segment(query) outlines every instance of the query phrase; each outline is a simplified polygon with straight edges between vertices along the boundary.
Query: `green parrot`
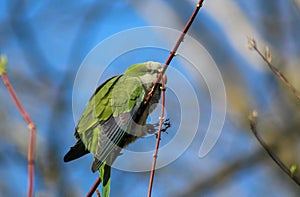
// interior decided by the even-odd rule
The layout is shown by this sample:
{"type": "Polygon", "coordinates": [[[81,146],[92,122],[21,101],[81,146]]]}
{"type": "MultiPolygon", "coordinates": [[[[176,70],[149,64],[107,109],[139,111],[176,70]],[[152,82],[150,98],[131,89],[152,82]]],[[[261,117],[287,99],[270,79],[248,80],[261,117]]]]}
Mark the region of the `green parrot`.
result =
{"type": "MultiPolygon", "coordinates": [[[[74,135],[77,140],[76,144],[70,148],[69,152],[64,156],[64,161],[68,162],[78,158],[88,153],[94,154],[94,160],[91,168],[92,172],[99,171],[102,183],[102,194],[104,197],[109,196],[110,190],[110,167],[114,161],[121,153],[121,149],[133,142],[137,139],[155,131],[155,126],[146,123],[147,117],[156,107],[161,95],[161,82],[154,91],[152,97],[148,103],[145,102],[147,96],[158,77],[159,73],[162,69],[161,64],[156,62],[145,62],[130,66],[123,75],[112,77],[99,86],[88,102],[83,114],[78,123],[74,135]]],[[[162,79],[166,84],[166,75],[163,75],[162,79]]]]}

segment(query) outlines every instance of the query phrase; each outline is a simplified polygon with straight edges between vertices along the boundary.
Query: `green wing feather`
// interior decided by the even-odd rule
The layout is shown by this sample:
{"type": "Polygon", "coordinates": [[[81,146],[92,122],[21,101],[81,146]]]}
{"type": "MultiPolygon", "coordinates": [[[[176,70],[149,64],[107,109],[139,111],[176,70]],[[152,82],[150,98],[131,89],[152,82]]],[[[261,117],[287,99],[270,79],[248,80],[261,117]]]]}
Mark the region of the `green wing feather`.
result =
{"type": "Polygon", "coordinates": [[[108,80],[98,88],[89,101],[85,110],[78,124],[76,131],[88,150],[94,154],[100,155],[100,158],[96,158],[103,162],[109,153],[106,149],[110,146],[105,143],[105,139],[101,139],[99,132],[103,132],[109,137],[111,142],[116,145],[118,144],[124,134],[118,127],[121,124],[117,122],[117,125],[104,125],[108,123],[110,118],[114,118],[117,120],[121,115],[129,112],[134,114],[134,112],[141,104],[145,96],[145,92],[139,78],[124,75],[114,77],[108,80]],[[104,155],[100,153],[105,153],[104,155]]]}
{"type": "Polygon", "coordinates": [[[111,98],[111,90],[116,82],[118,81],[121,76],[116,76],[111,78],[106,81],[100,86],[97,89],[90,99],[78,123],[76,130],[76,132],[80,134],[90,130],[99,122],[97,121],[102,121],[106,120],[110,117],[112,113],[111,108],[110,109],[108,103],[111,98]]]}
{"type": "Polygon", "coordinates": [[[138,77],[132,77],[124,75],[120,78],[118,82],[115,86],[112,93],[112,98],[111,103],[114,117],[118,117],[119,115],[123,113],[130,112],[135,107],[133,106],[139,107],[145,96],[145,92],[143,86],[138,77]]]}
{"type": "Polygon", "coordinates": [[[99,169],[100,176],[102,183],[102,195],[100,196],[105,197],[109,197],[110,193],[110,179],[111,181],[110,177],[111,169],[110,165],[106,165],[105,162],[99,169]]]}

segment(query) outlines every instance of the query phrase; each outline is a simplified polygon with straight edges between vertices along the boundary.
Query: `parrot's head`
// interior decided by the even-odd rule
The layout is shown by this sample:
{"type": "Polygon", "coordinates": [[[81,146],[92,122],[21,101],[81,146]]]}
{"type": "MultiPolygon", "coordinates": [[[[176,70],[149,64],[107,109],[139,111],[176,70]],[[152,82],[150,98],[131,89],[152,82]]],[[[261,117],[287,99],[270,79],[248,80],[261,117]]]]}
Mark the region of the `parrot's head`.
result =
{"type": "MultiPolygon", "coordinates": [[[[150,62],[138,63],[140,64],[135,64],[131,66],[125,71],[124,75],[135,77],[138,77],[141,81],[146,89],[149,91],[150,91],[153,85],[157,79],[159,74],[160,73],[162,69],[162,65],[160,63],[156,62],[148,61],[150,62]]],[[[167,79],[167,78],[165,74],[164,74],[162,78],[162,79],[166,85],[167,79]]]]}

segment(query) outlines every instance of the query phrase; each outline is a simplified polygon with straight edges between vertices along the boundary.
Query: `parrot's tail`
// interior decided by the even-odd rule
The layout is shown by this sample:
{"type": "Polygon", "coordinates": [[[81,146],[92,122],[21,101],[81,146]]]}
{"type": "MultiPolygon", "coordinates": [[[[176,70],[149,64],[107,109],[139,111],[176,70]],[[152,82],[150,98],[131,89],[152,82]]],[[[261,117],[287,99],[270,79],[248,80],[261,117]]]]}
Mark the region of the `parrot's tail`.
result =
{"type": "Polygon", "coordinates": [[[64,162],[68,162],[78,158],[84,155],[89,153],[89,152],[85,147],[82,141],[79,139],[73,147],[71,147],[67,154],[64,157],[64,162]]]}
{"type": "Polygon", "coordinates": [[[102,183],[102,197],[109,197],[110,193],[110,178],[111,170],[111,166],[106,164],[107,163],[103,163],[99,169],[99,171],[102,183]]]}

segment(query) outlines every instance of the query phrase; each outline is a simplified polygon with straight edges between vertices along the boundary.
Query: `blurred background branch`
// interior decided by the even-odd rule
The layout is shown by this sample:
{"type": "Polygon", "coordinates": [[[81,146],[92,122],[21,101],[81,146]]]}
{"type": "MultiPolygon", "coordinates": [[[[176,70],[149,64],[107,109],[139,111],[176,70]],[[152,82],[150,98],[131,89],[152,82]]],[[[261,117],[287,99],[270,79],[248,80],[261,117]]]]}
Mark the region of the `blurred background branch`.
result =
{"type": "Polygon", "coordinates": [[[296,169],[292,171],[290,167],[289,169],[277,156],[273,151],[265,142],[260,135],[257,129],[256,122],[257,111],[253,111],[249,116],[250,127],[252,132],[257,140],[272,159],[288,176],[299,186],[300,186],[300,179],[296,176],[294,174],[296,169]]]}
{"type": "Polygon", "coordinates": [[[256,41],[252,38],[248,38],[248,46],[250,50],[255,50],[258,54],[265,62],[268,66],[271,71],[272,71],[274,75],[284,83],[288,89],[290,89],[297,99],[300,101],[300,94],[299,92],[280,71],[280,70],[275,67],[271,62],[272,58],[271,53],[269,49],[270,48],[266,46],[265,49],[265,53],[263,54],[257,47],[256,41]]]}
{"type": "Polygon", "coordinates": [[[32,197],[34,193],[34,168],[35,158],[34,160],[35,154],[35,143],[36,129],[35,125],[32,121],[30,116],[26,111],[22,105],[15,92],[7,76],[6,70],[7,61],[7,57],[1,54],[0,59],[0,75],[3,81],[3,82],[7,89],[11,97],[11,98],[15,105],[17,109],[27,124],[27,126],[30,132],[29,137],[29,141],[27,158],[28,172],[28,197],[32,197]]]}

